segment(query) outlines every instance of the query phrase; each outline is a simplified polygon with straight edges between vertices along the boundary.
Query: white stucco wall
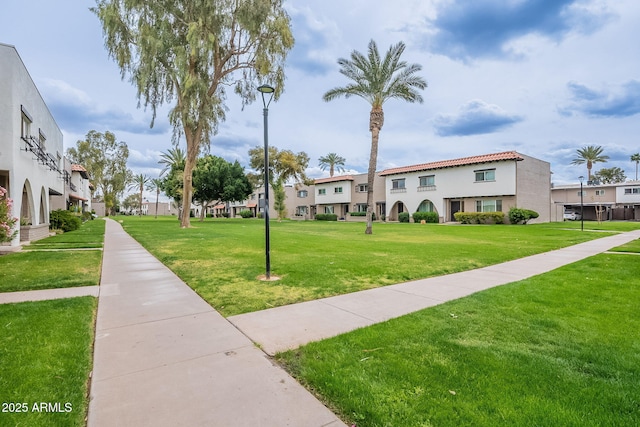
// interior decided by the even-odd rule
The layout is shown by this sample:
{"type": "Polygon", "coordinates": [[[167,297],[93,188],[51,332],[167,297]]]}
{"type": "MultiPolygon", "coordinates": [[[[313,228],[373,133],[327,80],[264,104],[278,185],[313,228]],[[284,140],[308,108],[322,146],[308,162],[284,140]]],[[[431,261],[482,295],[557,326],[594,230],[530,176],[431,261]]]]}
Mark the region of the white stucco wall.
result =
{"type": "MultiPolygon", "coordinates": [[[[8,176],[8,186],[9,196],[14,200],[13,215],[19,217],[23,211],[23,187],[27,192],[26,203],[28,207],[29,221],[34,225],[48,223],[50,194],[63,193],[64,183],[59,173],[38,161],[33,152],[25,151],[26,143],[21,139],[22,109],[26,110],[32,119],[30,134],[37,140],[41,133],[46,137],[45,151],[56,160],[58,169],[62,169],[63,147],[63,136],[15,48],[0,42],[0,174],[8,176]]],[[[10,244],[19,245],[19,235],[10,244]]]]}

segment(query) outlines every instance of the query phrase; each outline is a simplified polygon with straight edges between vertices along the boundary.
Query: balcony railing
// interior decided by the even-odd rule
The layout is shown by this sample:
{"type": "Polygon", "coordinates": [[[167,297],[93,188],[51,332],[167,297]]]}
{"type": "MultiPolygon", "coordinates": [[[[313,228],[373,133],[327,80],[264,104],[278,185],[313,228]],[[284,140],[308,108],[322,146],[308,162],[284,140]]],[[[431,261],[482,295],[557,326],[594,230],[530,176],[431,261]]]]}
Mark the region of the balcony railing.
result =
{"type": "Polygon", "coordinates": [[[62,174],[58,167],[57,160],[50,154],[44,151],[41,146],[38,140],[33,136],[20,137],[25,143],[24,151],[30,152],[35,156],[34,160],[49,168],[51,171],[55,171],[62,174]]]}

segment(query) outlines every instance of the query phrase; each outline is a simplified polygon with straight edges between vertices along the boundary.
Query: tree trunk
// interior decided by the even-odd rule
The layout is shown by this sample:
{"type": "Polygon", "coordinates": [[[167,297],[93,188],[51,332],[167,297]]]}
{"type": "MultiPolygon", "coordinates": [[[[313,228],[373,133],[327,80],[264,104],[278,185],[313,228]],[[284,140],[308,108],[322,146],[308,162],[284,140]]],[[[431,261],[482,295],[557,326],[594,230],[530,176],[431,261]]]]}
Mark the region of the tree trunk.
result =
{"type": "Polygon", "coordinates": [[[158,187],[156,196],[155,211],[155,219],[157,219],[158,213],[158,205],[159,193],[160,191],[158,187]]]}
{"type": "Polygon", "coordinates": [[[190,209],[192,198],[192,174],[195,163],[195,155],[193,160],[189,154],[186,159],[185,164],[183,180],[183,192],[182,209],[181,228],[190,228],[190,209]]]}
{"type": "Polygon", "coordinates": [[[372,136],[371,149],[367,181],[367,209],[365,234],[372,234],[372,227],[373,205],[375,202],[373,198],[374,182],[377,165],[377,159],[379,138],[379,134],[384,122],[384,114],[381,107],[375,107],[371,109],[370,118],[370,129],[372,136]]]}

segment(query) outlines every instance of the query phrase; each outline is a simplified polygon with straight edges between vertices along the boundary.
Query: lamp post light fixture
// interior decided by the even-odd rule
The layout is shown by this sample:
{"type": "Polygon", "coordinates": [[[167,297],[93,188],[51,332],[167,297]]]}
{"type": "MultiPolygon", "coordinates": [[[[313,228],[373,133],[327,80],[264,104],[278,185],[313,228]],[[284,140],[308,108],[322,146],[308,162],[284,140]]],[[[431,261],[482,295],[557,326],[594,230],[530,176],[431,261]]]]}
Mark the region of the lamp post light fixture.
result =
{"type": "Polygon", "coordinates": [[[580,194],[581,214],[581,231],[584,231],[584,223],[583,206],[584,208],[583,199],[583,182],[584,178],[585,177],[581,176],[579,177],[580,183],[580,194]]]}
{"type": "Polygon", "coordinates": [[[266,85],[260,85],[257,89],[261,94],[263,103],[264,129],[264,202],[264,208],[263,215],[265,219],[265,259],[266,267],[265,280],[271,280],[270,246],[269,217],[269,164],[268,141],[268,108],[273,98],[275,90],[272,86],[266,85]]]}

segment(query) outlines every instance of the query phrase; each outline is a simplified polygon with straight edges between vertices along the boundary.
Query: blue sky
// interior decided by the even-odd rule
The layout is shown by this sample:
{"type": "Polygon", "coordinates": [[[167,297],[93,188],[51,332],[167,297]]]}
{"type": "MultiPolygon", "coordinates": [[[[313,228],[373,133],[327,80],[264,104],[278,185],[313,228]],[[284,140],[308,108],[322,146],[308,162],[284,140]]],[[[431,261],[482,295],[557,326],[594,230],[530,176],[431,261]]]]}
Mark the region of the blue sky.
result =
{"type": "MultiPolygon", "coordinates": [[[[288,58],[286,89],[279,101],[271,104],[269,112],[269,142],[278,148],[306,152],[311,158],[308,173],[311,177],[327,176],[318,166],[318,158],[333,151],[346,158],[349,172],[366,172],[371,138],[368,128],[369,105],[360,98],[339,99],[326,104],[321,97],[327,90],[348,83],[338,71],[337,58],[347,58],[354,49],[365,53],[369,40],[374,39],[382,51],[401,40],[407,45],[404,60],[422,65],[421,74],[430,86],[423,92],[424,104],[411,104],[391,99],[384,105],[385,123],[380,135],[378,169],[512,150],[551,162],[554,184],[576,183],[579,175],[587,175],[583,166],[570,165],[577,149],[589,145],[601,145],[610,161],[595,168],[620,166],[631,180],[635,175],[635,166],[628,157],[640,151],[640,55],[637,42],[640,38],[640,1],[631,0],[398,0],[391,2],[356,0],[284,0],[291,18],[296,45],[288,58]]],[[[100,21],[88,10],[95,2],[75,0],[31,0],[27,11],[21,0],[4,0],[0,20],[0,42],[15,46],[63,132],[67,149],[90,130],[111,131],[130,148],[129,168],[156,178],[160,170],[158,163],[159,154],[171,148],[171,128],[166,117],[167,107],[160,108],[154,128],[150,128],[151,112],[137,107],[136,91],[104,51],[100,21]]],[[[229,95],[227,118],[211,141],[211,153],[248,165],[248,149],[262,144],[262,106],[260,100],[243,109],[239,100],[229,95]]]]}

